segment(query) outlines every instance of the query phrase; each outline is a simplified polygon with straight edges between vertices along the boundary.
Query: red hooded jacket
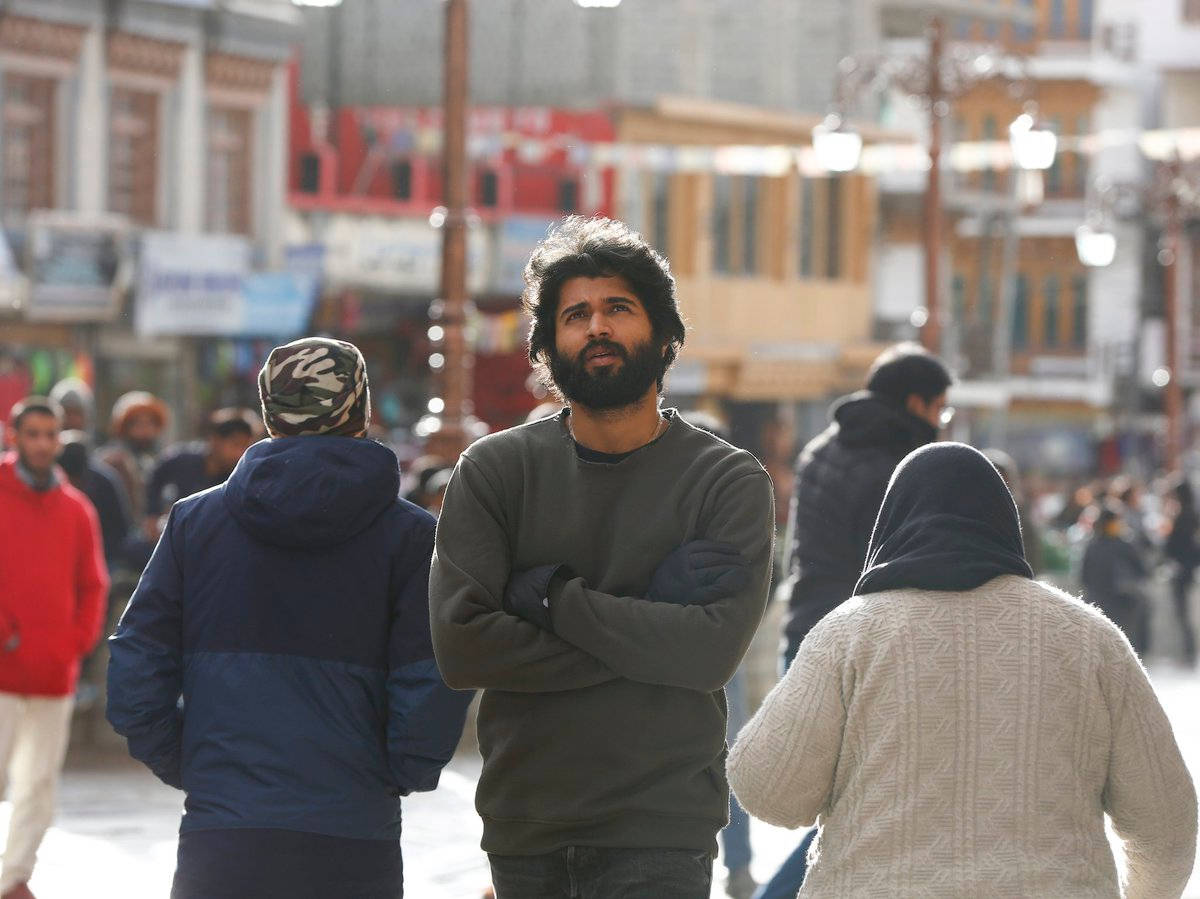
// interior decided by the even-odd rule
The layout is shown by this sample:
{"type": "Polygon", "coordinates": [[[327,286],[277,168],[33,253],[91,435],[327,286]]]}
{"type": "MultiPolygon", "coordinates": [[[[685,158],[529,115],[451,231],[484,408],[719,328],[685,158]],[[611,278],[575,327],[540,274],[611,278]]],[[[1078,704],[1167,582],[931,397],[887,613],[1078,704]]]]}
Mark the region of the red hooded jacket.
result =
{"type": "Polygon", "coordinates": [[[39,494],[18,477],[14,452],[0,459],[0,692],[28,695],[59,696],[72,694],[79,674],[80,660],[96,643],[103,620],[109,583],[103,557],[96,513],[85,496],[64,482],[39,494]]]}

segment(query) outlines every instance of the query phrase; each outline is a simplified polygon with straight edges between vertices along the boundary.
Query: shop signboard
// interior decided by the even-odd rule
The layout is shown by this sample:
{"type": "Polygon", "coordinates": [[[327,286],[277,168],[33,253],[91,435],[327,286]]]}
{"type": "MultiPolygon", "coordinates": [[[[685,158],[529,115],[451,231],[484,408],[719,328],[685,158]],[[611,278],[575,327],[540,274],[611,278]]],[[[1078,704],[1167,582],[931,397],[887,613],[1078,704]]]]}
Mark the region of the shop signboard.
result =
{"type": "MultiPolygon", "coordinates": [[[[326,247],[324,270],[328,283],[337,288],[354,288],[426,298],[431,296],[439,289],[442,251],[442,232],[431,225],[427,219],[378,219],[335,215],[320,235],[326,247]]],[[[475,227],[468,234],[468,289],[474,293],[480,291],[486,282],[487,238],[482,228],[475,227]]]]}
{"type": "Polygon", "coordinates": [[[536,217],[512,217],[506,219],[500,224],[489,285],[489,292],[499,295],[520,295],[524,289],[523,272],[533,250],[546,236],[555,220],[536,217]]]}
{"type": "Polygon", "coordinates": [[[156,232],[145,234],[142,241],[135,325],[141,335],[256,337],[283,337],[297,335],[306,328],[316,294],[317,278],[308,272],[251,272],[251,243],[237,235],[187,235],[178,233],[156,232]]]}
{"type": "Polygon", "coordinates": [[[66,322],[110,322],[118,312],[128,264],[128,252],[126,247],[127,221],[119,216],[86,216],[57,212],[36,212],[29,215],[26,248],[26,269],[29,279],[29,295],[27,316],[30,320],[66,322]]]}

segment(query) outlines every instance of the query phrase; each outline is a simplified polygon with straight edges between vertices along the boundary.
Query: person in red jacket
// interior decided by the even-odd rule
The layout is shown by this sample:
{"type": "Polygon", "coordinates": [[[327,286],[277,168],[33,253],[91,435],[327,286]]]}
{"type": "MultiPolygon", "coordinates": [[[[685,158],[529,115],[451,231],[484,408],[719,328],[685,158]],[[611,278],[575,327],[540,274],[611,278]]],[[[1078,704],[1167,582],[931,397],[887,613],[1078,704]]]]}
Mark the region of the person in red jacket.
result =
{"type": "Polygon", "coordinates": [[[12,408],[7,442],[14,450],[0,459],[0,771],[7,770],[12,816],[0,874],[0,899],[33,899],[27,883],[32,873],[38,848],[53,817],[55,792],[67,746],[74,691],[82,659],[98,640],[108,585],[96,514],[89,502],[54,465],[59,443],[60,413],[50,400],[29,397],[12,408]]]}

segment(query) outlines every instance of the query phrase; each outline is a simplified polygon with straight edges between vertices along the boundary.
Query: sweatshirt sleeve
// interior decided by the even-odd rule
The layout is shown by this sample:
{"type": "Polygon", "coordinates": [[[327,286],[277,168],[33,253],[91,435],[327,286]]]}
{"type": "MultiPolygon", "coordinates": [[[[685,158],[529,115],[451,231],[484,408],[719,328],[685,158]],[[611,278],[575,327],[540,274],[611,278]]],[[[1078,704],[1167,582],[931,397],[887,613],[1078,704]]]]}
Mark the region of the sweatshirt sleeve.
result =
{"type": "Polygon", "coordinates": [[[730,785],[739,802],[749,813],[773,825],[794,828],[813,824],[830,799],[841,750],[846,719],[846,707],[842,687],[843,652],[840,641],[840,629],[828,617],[809,632],[783,679],[773,688],[755,715],[738,736],[728,756],[727,771],[730,785]]]}
{"type": "Polygon", "coordinates": [[[107,685],[107,718],[117,732],[127,739],[130,753],[167,784],[182,789],[181,764],[183,713],[178,705],[182,690],[182,572],[177,551],[178,519],[174,510],[109,644],[110,652],[107,685]]]}
{"type": "Polygon", "coordinates": [[[419,522],[422,527],[411,542],[412,550],[398,555],[392,571],[393,599],[389,652],[387,744],[390,768],[401,795],[436,789],[442,768],[450,761],[461,737],[472,692],[451,690],[445,683],[434,659],[430,632],[428,591],[430,559],[433,548],[434,522],[429,519],[419,522]]]}
{"type": "Polygon", "coordinates": [[[717,489],[708,531],[693,536],[735,545],[750,566],[749,584],[738,592],[705,605],[679,605],[637,597],[615,596],[588,588],[581,578],[570,579],[551,600],[551,615],[556,634],[600,660],[619,675],[635,681],[712,692],[722,689],[736,670],[761,620],[769,589],[774,531],[773,489],[768,475],[761,470],[736,477],[717,489]]]}
{"type": "Polygon", "coordinates": [[[433,645],[439,667],[447,683],[456,689],[483,688],[522,692],[548,692],[583,688],[615,679],[613,671],[590,654],[544,630],[502,610],[503,591],[510,576],[510,552],[500,495],[473,460],[463,455],[446,490],[436,536],[429,591],[433,645]]]}
{"type": "Polygon", "coordinates": [[[89,500],[81,498],[78,525],[80,533],[77,545],[79,549],[76,561],[76,603],[74,620],[75,648],[78,656],[82,658],[94,647],[100,635],[106,613],[109,582],[97,514],[89,500]]]}
{"type": "Polygon", "coordinates": [[[1120,644],[1109,663],[1104,685],[1111,707],[1111,745],[1108,776],[1103,795],[1104,810],[1111,816],[1114,829],[1124,843],[1129,866],[1125,894],[1131,899],[1181,895],[1187,883],[1195,860],[1197,829],[1197,800],[1194,785],[1179,750],[1170,723],[1142,667],[1125,637],[1109,624],[1113,644],[1120,644]]]}

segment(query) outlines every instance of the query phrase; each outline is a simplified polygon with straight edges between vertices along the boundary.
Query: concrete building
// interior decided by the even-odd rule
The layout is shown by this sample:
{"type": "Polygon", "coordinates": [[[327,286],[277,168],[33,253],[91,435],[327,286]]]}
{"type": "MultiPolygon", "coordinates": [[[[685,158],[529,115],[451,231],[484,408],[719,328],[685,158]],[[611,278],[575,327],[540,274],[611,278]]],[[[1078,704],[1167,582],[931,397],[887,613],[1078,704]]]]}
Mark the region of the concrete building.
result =
{"type": "Polygon", "coordinates": [[[179,403],[185,432],[207,398],[190,390],[200,361],[186,335],[238,336],[238,324],[229,322],[209,333],[203,324],[213,311],[246,313],[240,282],[217,285],[212,279],[278,267],[282,261],[287,99],[285,68],[300,17],[289,0],[129,0],[116,4],[93,0],[10,0],[0,14],[0,93],[3,97],[0,136],[0,212],[9,251],[5,271],[4,372],[13,390],[23,376],[33,390],[73,369],[97,376],[102,410],[118,391],[136,386],[159,390],[179,403]],[[158,289],[143,276],[168,244],[175,259],[173,275],[195,279],[187,295],[158,289]],[[220,246],[224,256],[207,265],[198,258],[220,246]]]}

